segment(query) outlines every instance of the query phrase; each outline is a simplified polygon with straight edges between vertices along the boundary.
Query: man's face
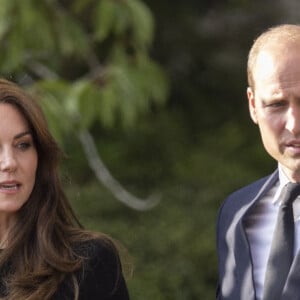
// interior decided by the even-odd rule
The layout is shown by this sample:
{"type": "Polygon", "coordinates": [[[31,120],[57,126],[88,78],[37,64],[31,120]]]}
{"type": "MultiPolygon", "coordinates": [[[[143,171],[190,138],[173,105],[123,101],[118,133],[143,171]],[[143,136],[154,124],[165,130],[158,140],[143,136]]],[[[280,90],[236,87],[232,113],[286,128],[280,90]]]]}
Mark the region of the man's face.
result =
{"type": "Polygon", "coordinates": [[[253,76],[255,84],[255,88],[248,88],[247,93],[251,118],[259,127],[263,143],[266,150],[271,156],[281,164],[285,173],[291,181],[300,181],[300,44],[283,47],[275,51],[276,46],[260,53],[253,71],[253,76]]]}

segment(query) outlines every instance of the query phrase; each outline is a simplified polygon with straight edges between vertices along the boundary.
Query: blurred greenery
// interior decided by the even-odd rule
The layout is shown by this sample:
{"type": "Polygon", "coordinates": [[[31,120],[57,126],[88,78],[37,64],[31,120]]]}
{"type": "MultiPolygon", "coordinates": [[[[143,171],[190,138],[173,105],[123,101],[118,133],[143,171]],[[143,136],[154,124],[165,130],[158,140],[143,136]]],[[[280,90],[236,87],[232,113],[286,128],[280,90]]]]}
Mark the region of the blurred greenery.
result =
{"type": "Polygon", "coordinates": [[[267,27],[285,22],[299,22],[299,5],[297,1],[265,1],[235,0],[219,1],[115,0],[25,0],[1,0],[0,11],[0,67],[2,75],[19,82],[40,96],[52,129],[68,156],[62,167],[62,174],[66,190],[81,221],[88,228],[105,232],[117,239],[127,248],[134,261],[134,275],[127,281],[132,300],[173,300],[214,299],[217,276],[217,264],[215,252],[215,222],[218,208],[226,195],[238,188],[272,171],[276,165],[264,152],[257,129],[248,116],[246,97],[246,66],[247,54],[254,38],[267,27]],[[125,206],[114,198],[109,190],[99,183],[89,165],[76,133],[83,129],[89,131],[95,139],[99,154],[114,176],[133,194],[143,199],[153,192],[159,192],[162,196],[160,203],[151,210],[140,212],[125,206]]]}

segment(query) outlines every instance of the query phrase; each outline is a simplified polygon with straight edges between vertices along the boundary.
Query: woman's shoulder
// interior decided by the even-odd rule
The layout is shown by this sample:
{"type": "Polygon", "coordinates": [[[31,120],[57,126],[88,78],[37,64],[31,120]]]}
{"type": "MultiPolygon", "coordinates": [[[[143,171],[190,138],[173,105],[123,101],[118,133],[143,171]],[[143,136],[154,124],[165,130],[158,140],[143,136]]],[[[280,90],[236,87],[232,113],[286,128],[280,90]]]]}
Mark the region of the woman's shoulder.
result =
{"type": "Polygon", "coordinates": [[[108,237],[103,237],[89,240],[82,242],[76,246],[76,251],[79,256],[83,258],[83,267],[79,270],[78,274],[80,294],[83,299],[93,299],[86,296],[95,297],[95,295],[107,296],[107,299],[128,299],[128,294],[123,274],[119,255],[115,244],[108,237]]]}
{"type": "Polygon", "coordinates": [[[74,251],[76,254],[78,256],[88,260],[90,259],[97,258],[99,259],[104,258],[108,259],[109,258],[118,258],[119,254],[114,242],[108,237],[106,236],[98,236],[100,237],[95,237],[88,239],[86,239],[76,243],[74,246],[74,251]]]}
{"type": "MultiPolygon", "coordinates": [[[[77,257],[81,257],[82,261],[81,267],[75,273],[78,282],[79,292],[79,300],[94,300],[98,299],[109,300],[128,300],[129,298],[127,287],[123,276],[121,264],[117,248],[112,240],[106,236],[94,238],[96,237],[85,239],[85,238],[73,244],[73,251],[77,257]]],[[[68,276],[58,291],[55,299],[70,299],[72,294],[73,287],[71,278],[68,276]]]]}

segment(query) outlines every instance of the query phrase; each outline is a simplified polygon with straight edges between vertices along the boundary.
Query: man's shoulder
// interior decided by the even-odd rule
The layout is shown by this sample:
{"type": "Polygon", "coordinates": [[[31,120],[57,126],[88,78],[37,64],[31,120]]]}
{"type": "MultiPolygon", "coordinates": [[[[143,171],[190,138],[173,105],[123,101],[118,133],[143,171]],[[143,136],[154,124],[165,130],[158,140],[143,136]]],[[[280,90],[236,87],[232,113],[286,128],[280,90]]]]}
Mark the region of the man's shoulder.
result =
{"type": "Polygon", "coordinates": [[[247,202],[248,199],[253,199],[258,191],[261,190],[265,183],[267,182],[271,175],[268,175],[242,187],[238,189],[229,195],[225,200],[225,202],[227,201],[231,202],[229,201],[247,202]]]}
{"type": "Polygon", "coordinates": [[[264,191],[268,191],[275,183],[278,178],[278,172],[274,172],[274,173],[270,175],[257,180],[237,190],[228,196],[223,202],[219,210],[218,214],[216,230],[217,236],[217,243],[218,251],[219,255],[225,255],[224,248],[227,244],[225,241],[225,237],[227,234],[230,227],[233,226],[232,228],[236,228],[237,224],[243,217],[246,212],[254,201],[264,194],[264,191]]]}
{"type": "Polygon", "coordinates": [[[219,216],[223,215],[227,218],[234,215],[238,211],[249,204],[253,200],[255,199],[259,192],[267,191],[269,186],[273,186],[278,177],[277,171],[270,175],[266,176],[255,181],[235,191],[228,196],[223,202],[220,208],[219,212],[219,216]]]}

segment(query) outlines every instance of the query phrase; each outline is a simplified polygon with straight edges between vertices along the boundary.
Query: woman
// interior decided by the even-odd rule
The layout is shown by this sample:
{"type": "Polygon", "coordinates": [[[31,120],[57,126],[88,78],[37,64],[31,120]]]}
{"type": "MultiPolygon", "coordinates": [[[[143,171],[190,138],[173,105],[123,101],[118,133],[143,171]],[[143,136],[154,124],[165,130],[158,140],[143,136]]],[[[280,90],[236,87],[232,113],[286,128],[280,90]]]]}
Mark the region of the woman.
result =
{"type": "Polygon", "coordinates": [[[128,294],[116,248],[111,240],[102,234],[88,232],[81,227],[63,191],[58,175],[57,169],[61,152],[55,141],[49,132],[43,113],[37,103],[15,84],[0,78],[0,249],[0,298],[12,300],[74,300],[109,300],[129,300],[128,294]]]}

